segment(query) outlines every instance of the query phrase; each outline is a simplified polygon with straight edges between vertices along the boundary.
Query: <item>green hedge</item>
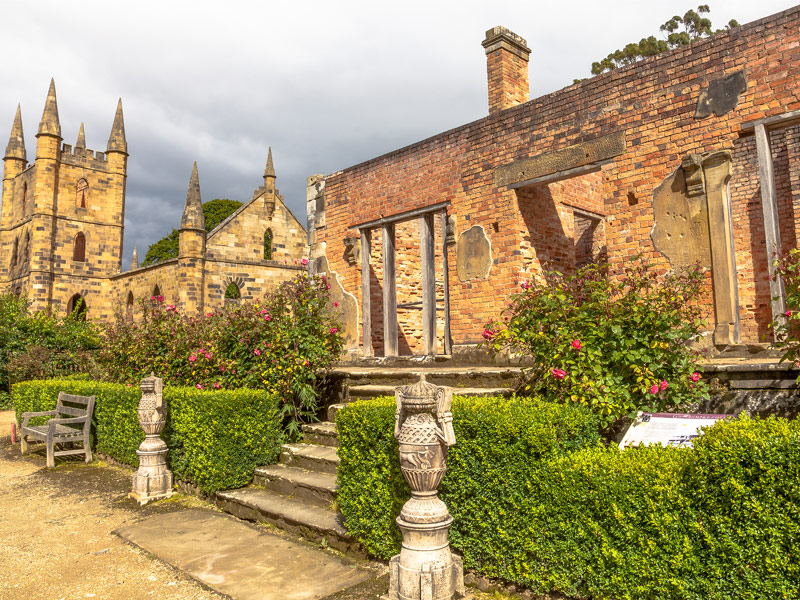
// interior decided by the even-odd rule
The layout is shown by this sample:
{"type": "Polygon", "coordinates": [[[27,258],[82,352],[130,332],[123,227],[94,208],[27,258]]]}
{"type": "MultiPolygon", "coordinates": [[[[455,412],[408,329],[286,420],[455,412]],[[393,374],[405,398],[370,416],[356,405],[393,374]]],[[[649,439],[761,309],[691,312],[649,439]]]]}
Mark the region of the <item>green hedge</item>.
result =
{"type": "MultiPolygon", "coordinates": [[[[538,401],[457,399],[453,408],[457,443],[450,451],[449,468],[440,491],[456,521],[451,531],[451,543],[464,557],[466,566],[489,576],[516,582],[540,593],[559,592],[575,598],[654,599],[787,599],[800,597],[800,422],[773,418],[765,420],[742,418],[717,424],[695,443],[695,450],[658,447],[624,451],[599,446],[591,430],[595,423],[590,415],[566,406],[548,405],[538,401]]],[[[400,535],[392,521],[409,495],[398,466],[391,399],[352,404],[337,415],[340,434],[340,505],[347,527],[374,554],[384,559],[398,551],[400,535]]]]}
{"type": "MultiPolygon", "coordinates": [[[[162,435],[169,448],[168,463],[176,478],[193,482],[206,493],[243,486],[251,482],[254,466],[275,463],[279,456],[282,432],[277,400],[261,390],[230,390],[202,391],[192,388],[166,386],[162,394],[167,408],[167,425],[162,435]]],[[[70,380],[23,381],[13,385],[12,393],[18,421],[22,412],[50,410],[55,407],[59,391],[96,397],[92,433],[94,449],[128,465],[138,467],[137,449],[145,436],[138,424],[137,408],[141,393],[137,387],[120,384],[70,380]]]]}
{"type": "MultiPolygon", "coordinates": [[[[527,515],[539,509],[529,501],[529,465],[547,456],[598,444],[598,419],[584,407],[551,404],[529,399],[479,398],[456,397],[453,404],[454,426],[458,443],[449,450],[448,470],[439,490],[456,521],[450,533],[453,544],[463,553],[467,566],[476,567],[492,564],[512,545],[528,535],[518,527],[527,522],[527,515]]],[[[387,559],[399,551],[401,536],[394,520],[410,493],[399,467],[397,443],[393,435],[395,402],[392,397],[351,404],[337,414],[340,459],[338,504],[349,532],[360,540],[373,555],[387,559]]],[[[513,580],[511,573],[493,573],[513,580]]]]}

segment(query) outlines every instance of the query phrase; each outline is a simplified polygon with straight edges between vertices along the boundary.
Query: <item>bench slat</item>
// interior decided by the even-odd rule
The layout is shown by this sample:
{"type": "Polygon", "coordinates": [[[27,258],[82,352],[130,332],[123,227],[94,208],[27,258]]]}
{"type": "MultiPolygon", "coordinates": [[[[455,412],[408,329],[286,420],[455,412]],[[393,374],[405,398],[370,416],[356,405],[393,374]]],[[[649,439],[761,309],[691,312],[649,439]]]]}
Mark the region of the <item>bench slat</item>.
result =
{"type": "Polygon", "coordinates": [[[53,454],[55,456],[74,455],[77,454],[84,454],[85,450],[83,448],[79,449],[68,450],[58,451],[54,451],[53,454]]]}
{"type": "Polygon", "coordinates": [[[83,408],[77,408],[66,406],[60,405],[57,409],[57,413],[64,414],[76,417],[83,417],[87,416],[87,410],[83,408]]]}
{"type": "Polygon", "coordinates": [[[71,403],[87,405],[90,399],[90,397],[75,395],[68,394],[61,392],[58,399],[59,402],[67,402],[71,403]]]}
{"type": "MultiPolygon", "coordinates": [[[[83,433],[82,429],[78,429],[63,425],[55,425],[54,438],[73,437],[83,437],[83,433]]],[[[23,428],[21,433],[25,434],[46,438],[49,431],[49,425],[42,426],[32,426],[23,428]]]]}

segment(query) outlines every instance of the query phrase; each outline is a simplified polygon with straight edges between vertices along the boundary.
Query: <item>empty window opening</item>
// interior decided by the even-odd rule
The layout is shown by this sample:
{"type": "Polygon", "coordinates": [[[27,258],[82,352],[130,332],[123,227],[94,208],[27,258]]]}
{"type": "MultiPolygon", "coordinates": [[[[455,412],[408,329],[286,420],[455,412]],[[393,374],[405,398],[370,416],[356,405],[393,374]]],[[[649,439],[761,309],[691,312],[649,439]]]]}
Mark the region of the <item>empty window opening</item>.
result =
{"type": "Polygon", "coordinates": [[[241,292],[238,286],[232,281],[227,287],[224,296],[225,300],[239,300],[241,297],[241,292]]]}
{"type": "Polygon", "coordinates": [[[11,261],[11,267],[15,267],[18,261],[19,241],[19,237],[14,240],[11,261]]]}
{"type": "Polygon", "coordinates": [[[126,318],[129,323],[133,321],[134,299],[132,291],[129,291],[127,296],[126,307],[126,318]]]}
{"type": "Polygon", "coordinates": [[[83,178],[78,181],[76,191],[76,205],[81,208],[87,208],[88,185],[87,181],[83,178]]]}
{"type": "Polygon", "coordinates": [[[600,248],[605,244],[600,240],[602,229],[600,227],[601,220],[590,218],[581,214],[575,213],[574,220],[575,267],[578,269],[598,260],[604,248],[600,248]]]}
{"type": "Polygon", "coordinates": [[[75,293],[70,299],[67,305],[67,316],[71,317],[77,320],[86,320],[87,310],[87,306],[85,300],[82,295],[75,293]]]}
{"type": "Polygon", "coordinates": [[[25,235],[23,250],[23,261],[28,262],[30,258],[30,248],[31,244],[30,237],[30,232],[28,231],[25,235]]]}
{"type": "Polygon", "coordinates": [[[85,262],[85,255],[86,243],[84,234],[80,231],[76,236],[74,242],[73,261],[85,262]]]}
{"type": "Polygon", "coordinates": [[[264,251],[263,256],[265,260],[272,260],[273,256],[273,245],[272,247],[273,239],[273,235],[271,229],[267,229],[264,233],[264,251]]]}
{"type": "Polygon", "coordinates": [[[160,296],[162,296],[162,294],[159,285],[155,284],[153,288],[152,295],[153,298],[156,299],[160,296]]]}
{"type": "Polygon", "coordinates": [[[27,183],[26,181],[23,185],[21,203],[21,208],[22,212],[23,216],[26,211],[27,197],[27,183]]]}

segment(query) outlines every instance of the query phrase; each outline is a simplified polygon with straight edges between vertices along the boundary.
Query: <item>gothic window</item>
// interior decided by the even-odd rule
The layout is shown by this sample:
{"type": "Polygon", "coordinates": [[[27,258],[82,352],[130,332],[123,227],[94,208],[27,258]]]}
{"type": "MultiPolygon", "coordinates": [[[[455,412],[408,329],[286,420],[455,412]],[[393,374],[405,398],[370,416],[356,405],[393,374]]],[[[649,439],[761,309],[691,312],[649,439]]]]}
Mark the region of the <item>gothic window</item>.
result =
{"type": "Polygon", "coordinates": [[[273,249],[272,245],[273,239],[273,235],[271,229],[267,229],[264,234],[264,260],[272,260],[273,256],[273,249]]]}
{"type": "Polygon", "coordinates": [[[30,259],[30,247],[31,243],[30,238],[30,232],[28,231],[25,235],[22,258],[23,262],[28,262],[30,259]]]}
{"type": "Polygon", "coordinates": [[[87,208],[88,184],[86,180],[82,178],[78,181],[76,191],[76,206],[83,208],[87,208]]]}
{"type": "Polygon", "coordinates": [[[17,266],[18,258],[19,242],[19,238],[16,238],[13,244],[13,248],[11,260],[11,267],[17,266]]]}
{"type": "Polygon", "coordinates": [[[23,185],[21,203],[22,215],[24,216],[26,210],[27,194],[27,183],[26,181],[23,185]]]}
{"type": "Polygon", "coordinates": [[[130,290],[127,297],[126,308],[126,319],[129,323],[133,322],[134,300],[133,294],[130,290]]]}
{"type": "Polygon", "coordinates": [[[85,262],[85,251],[86,243],[84,234],[80,231],[76,236],[74,240],[73,261],[85,262]]]}
{"type": "Polygon", "coordinates": [[[153,289],[152,296],[152,297],[157,298],[162,295],[159,285],[155,285],[153,289]]]}
{"type": "Polygon", "coordinates": [[[86,319],[87,308],[85,300],[80,294],[76,293],[70,299],[67,305],[67,315],[77,320],[81,320],[85,321],[86,319]]]}
{"type": "Polygon", "coordinates": [[[229,300],[239,300],[241,297],[241,292],[239,288],[235,282],[231,282],[226,289],[224,297],[226,301],[229,300]]]}

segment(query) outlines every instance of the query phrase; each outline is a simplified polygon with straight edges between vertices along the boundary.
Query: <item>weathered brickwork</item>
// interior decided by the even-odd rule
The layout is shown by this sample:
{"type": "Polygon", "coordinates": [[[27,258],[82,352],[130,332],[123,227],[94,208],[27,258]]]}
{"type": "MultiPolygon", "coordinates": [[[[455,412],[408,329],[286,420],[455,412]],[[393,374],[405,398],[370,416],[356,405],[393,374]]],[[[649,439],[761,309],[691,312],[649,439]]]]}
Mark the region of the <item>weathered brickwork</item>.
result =
{"type": "MultiPolygon", "coordinates": [[[[312,226],[312,257],[324,253],[345,290],[361,298],[361,265],[345,262],[344,239],[359,235],[354,225],[447,201],[449,214],[457,218],[459,235],[479,224],[490,239],[493,265],[487,278],[461,282],[457,276],[455,246],[448,246],[451,329],[456,345],[479,342],[483,323],[500,315],[511,293],[547,260],[565,269],[573,268],[587,252],[586,225],[576,221],[573,206],[602,217],[592,234],[592,253],[601,253],[603,245],[614,270],[639,253],[666,270],[669,261],[654,249],[649,236],[654,224],[653,191],[677,170],[684,156],[729,149],[734,157],[729,188],[735,254],[742,342],[764,341],[771,320],[766,249],[757,162],[752,132],[742,124],[800,109],[800,6],[568,87],[531,101],[497,111],[482,119],[325,177],[312,226]],[[612,133],[624,133],[624,151],[596,164],[592,174],[566,164],[562,182],[536,181],[516,187],[497,184],[495,173],[517,161],[597,139],[612,133]],[[711,81],[744,70],[747,85],[734,108],[719,116],[696,117],[699,97],[711,81]]],[[[797,127],[771,132],[783,249],[796,246],[800,216],[795,208],[800,190],[798,131],[797,127]]],[[[372,289],[373,346],[378,353],[382,311],[375,284],[372,289]]],[[[380,235],[373,235],[371,269],[380,269],[380,235]]],[[[487,57],[491,98],[498,93],[494,83],[503,73],[493,73],[492,56],[487,57]]],[[[713,330],[712,277],[707,276],[706,306],[713,330]]],[[[398,278],[398,303],[408,292],[398,278]]]]}
{"type": "Polygon", "coordinates": [[[127,150],[120,102],[105,152],[97,152],[86,148],[82,124],[75,147],[62,142],[54,86],[52,82],[37,136],[36,161],[27,164],[21,118],[18,110],[4,157],[2,213],[0,217],[0,288],[30,298],[32,310],[50,310],[62,316],[72,309],[78,296],[84,301],[91,319],[110,320],[118,314],[132,318],[139,313],[138,302],[159,295],[189,314],[213,310],[223,305],[225,292],[232,282],[238,287],[242,299],[257,299],[297,273],[306,247],[306,232],[286,207],[274,186],[275,176],[270,153],[263,183],[248,202],[208,235],[202,224],[192,222],[202,211],[196,170],[193,175],[179,237],[179,258],[121,274],[127,159],[127,150]],[[272,235],[272,260],[264,259],[264,232],[269,229],[272,235]]]}

